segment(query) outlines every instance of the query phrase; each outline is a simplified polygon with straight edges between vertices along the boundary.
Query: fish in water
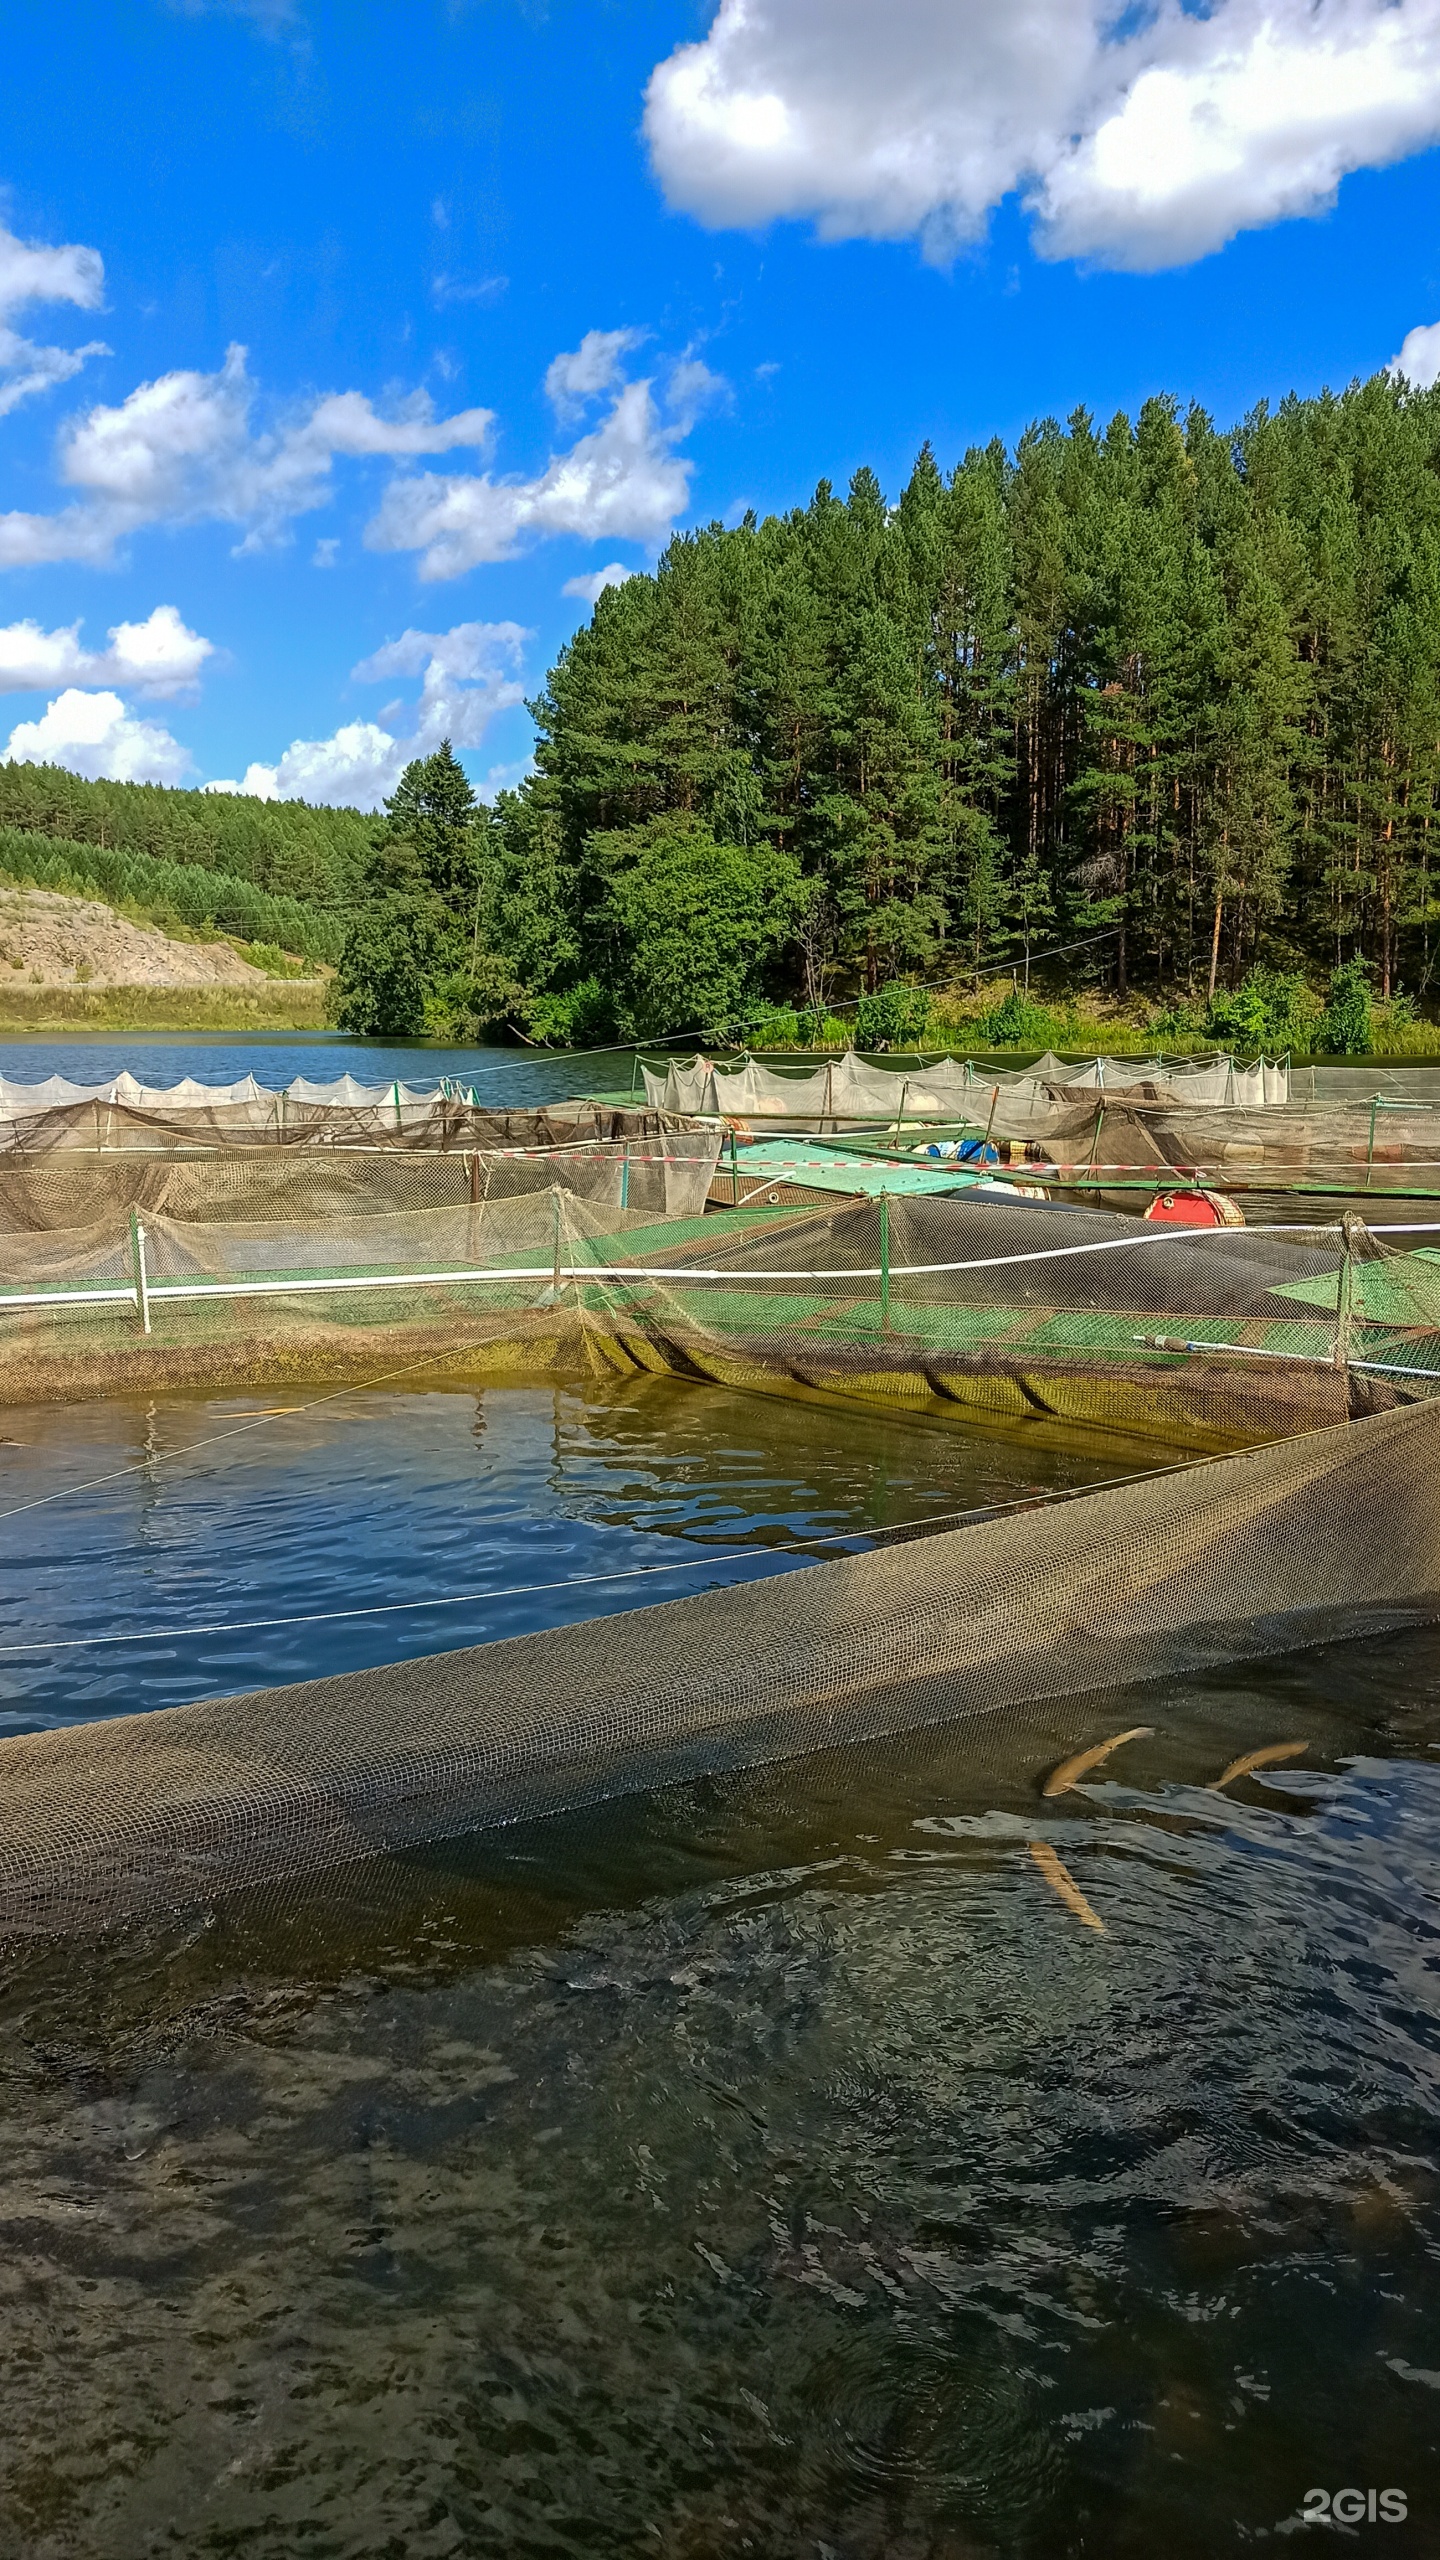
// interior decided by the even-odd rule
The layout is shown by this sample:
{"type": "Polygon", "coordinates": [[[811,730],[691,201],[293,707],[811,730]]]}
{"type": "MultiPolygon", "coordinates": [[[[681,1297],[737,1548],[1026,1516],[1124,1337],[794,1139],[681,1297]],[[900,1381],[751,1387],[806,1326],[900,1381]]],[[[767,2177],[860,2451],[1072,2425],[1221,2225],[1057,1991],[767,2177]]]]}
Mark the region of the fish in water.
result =
{"type": "Polygon", "coordinates": [[[1106,1934],[1105,1924],[1095,1911],[1054,1849],[1047,1843],[1032,1840],[1029,1844],[1031,1856],[1046,1879],[1083,1924],[1097,1933],[1106,1934]]]}
{"type": "Polygon", "coordinates": [[[1217,1780],[1211,1783],[1211,1791],[1219,1791],[1238,1779],[1273,1764],[1294,1759],[1310,1748],[1305,1740],[1271,1745],[1242,1755],[1230,1762],[1217,1780]]]}
{"type": "Polygon", "coordinates": [[[1042,1792],[1046,1798],[1055,1797],[1071,1789],[1093,1769],[1102,1764],[1115,1749],[1124,1743],[1152,1736],[1154,1729],[1149,1727],[1136,1727],[1118,1733],[1061,1763],[1045,1781],[1042,1792]]]}

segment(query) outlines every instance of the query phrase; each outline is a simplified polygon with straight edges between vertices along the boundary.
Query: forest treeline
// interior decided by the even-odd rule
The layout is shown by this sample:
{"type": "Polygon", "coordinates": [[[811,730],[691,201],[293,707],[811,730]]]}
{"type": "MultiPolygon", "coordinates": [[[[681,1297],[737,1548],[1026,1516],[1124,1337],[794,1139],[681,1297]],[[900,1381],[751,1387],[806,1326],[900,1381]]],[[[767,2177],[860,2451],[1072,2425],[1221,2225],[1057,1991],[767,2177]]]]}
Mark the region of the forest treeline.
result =
{"type": "Polygon", "coordinates": [[[927,447],[893,506],[869,469],[786,515],[678,535],[653,572],[607,591],[560,657],[537,704],[536,772],[486,812],[448,751],[411,768],[380,824],[357,813],[97,783],[21,766],[0,767],[0,821],[210,866],[353,920],[339,978],[343,1019],[356,1030],[474,1032],[500,1022],[554,1042],[754,1028],[766,1013],[815,1038],[837,1008],[913,1032],[924,988],[963,990],[1006,977],[1150,1006],[1156,1025],[1281,1045],[1374,999],[1402,1012],[1432,991],[1438,914],[1431,858],[1440,765],[1440,396],[1379,377],[1343,393],[1261,407],[1232,432],[1166,398],[1100,428],[1084,411],[970,451],[947,477],[927,447]]]}
{"type": "Polygon", "coordinates": [[[1257,962],[1320,974],[1361,955],[1380,995],[1430,984],[1434,921],[1431,852],[1440,764],[1440,391],[1417,393],[1381,377],[1344,393],[1259,409],[1233,434],[1163,398],[1099,431],[1084,412],[1028,430],[1012,459],[999,443],[971,451],[947,478],[926,448],[893,508],[870,471],[857,472],[844,501],[823,484],[804,511],[676,539],[655,573],[608,592],[556,667],[541,705],[537,778],[500,819],[512,879],[556,877],[565,918],[623,938],[626,874],[661,847],[704,838],[771,856],[765,892],[798,921],[776,956],[787,991],[808,996],[1009,963],[1031,950],[1100,935],[1088,972],[1114,990],[1235,986],[1257,962]]]}
{"type": "Polygon", "coordinates": [[[338,914],[345,914],[372,851],[376,822],[361,811],[148,784],[86,779],[51,765],[0,763],[0,827],[169,864],[194,865],[252,885],[267,896],[338,914]]]}
{"type": "MultiPolygon", "coordinates": [[[[970,452],[947,477],[926,448],[894,506],[868,469],[788,515],[677,536],[654,572],[609,591],[561,656],[537,705],[537,772],[479,825],[469,966],[479,1008],[502,1003],[552,1037],[741,1023],[768,999],[810,1012],[899,983],[965,985],[1063,945],[1066,983],[1163,998],[1199,1024],[1235,989],[1283,981],[1293,1014],[1308,983],[1423,997],[1433,981],[1436,906],[1431,859],[1440,764],[1440,390],[1419,393],[1380,376],[1347,392],[1259,409],[1232,433],[1164,398],[1100,430],[1084,412],[970,452]]],[[[458,911],[446,982],[453,1008],[466,984],[458,911]]]]}

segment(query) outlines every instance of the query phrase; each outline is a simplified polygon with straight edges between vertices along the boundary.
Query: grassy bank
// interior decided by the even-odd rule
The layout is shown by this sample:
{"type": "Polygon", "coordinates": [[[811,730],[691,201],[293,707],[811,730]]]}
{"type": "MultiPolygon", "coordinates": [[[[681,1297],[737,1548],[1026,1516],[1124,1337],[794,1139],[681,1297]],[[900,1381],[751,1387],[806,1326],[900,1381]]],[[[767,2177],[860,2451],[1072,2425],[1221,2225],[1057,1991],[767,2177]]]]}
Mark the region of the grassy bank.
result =
{"type": "Polygon", "coordinates": [[[226,1031],[314,1030],[325,1027],[328,981],[297,980],[241,988],[73,987],[31,989],[0,987],[0,1036],[80,1027],[103,1030],[226,1031]]]}
{"type": "Polygon", "coordinates": [[[1033,1057],[1048,1050],[1069,1057],[1097,1055],[1179,1057],[1225,1050],[1244,1055],[1333,1054],[1340,1049],[1395,1058],[1440,1058],[1440,1022],[1424,1019],[1407,998],[1384,1004],[1361,992],[1347,1038],[1328,1036],[1333,1027],[1322,997],[1298,980],[1256,970],[1240,992],[1219,995],[1213,1006],[1136,999],[1124,1004],[1089,993],[1026,996],[1006,978],[972,993],[890,989],[843,1014],[823,1018],[782,1008],[753,1024],[748,1036],[751,1049],[833,1055],[851,1046],[871,1052],[882,1047],[905,1053],[1033,1057]]]}

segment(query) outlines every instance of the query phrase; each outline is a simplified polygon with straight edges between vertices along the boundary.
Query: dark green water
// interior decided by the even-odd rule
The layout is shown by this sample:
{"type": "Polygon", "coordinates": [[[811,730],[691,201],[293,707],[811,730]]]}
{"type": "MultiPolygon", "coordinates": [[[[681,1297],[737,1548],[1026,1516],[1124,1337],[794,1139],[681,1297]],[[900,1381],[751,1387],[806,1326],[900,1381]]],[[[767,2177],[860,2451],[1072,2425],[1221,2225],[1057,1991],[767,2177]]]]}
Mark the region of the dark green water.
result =
{"type": "MultiPolygon", "coordinates": [[[[810,1761],[398,1860],[89,1947],[11,1954],[4,1974],[0,2136],[5,2430],[0,2443],[0,2549],[46,2560],[194,2555],[774,2555],[884,2560],[1150,2560],[1289,2546],[1308,2490],[1403,2489],[1408,2521],[1329,2529],[1342,2544],[1406,2554],[1440,2550],[1436,1849],[1440,1828],[1440,1635],[1427,1632],[810,1761]],[[1078,1744],[1138,1721],[1158,1728],[1080,1792],[1042,1802],[1043,1774],[1078,1744]],[[1235,1752],[1296,1738],[1304,1759],[1219,1797],[1207,1785],[1235,1752]],[[1105,1929],[1086,1929],[1036,1866],[1034,1841],[1056,1850],[1105,1929]]],[[[9,1504],[140,1458],[137,1476],[8,1521],[7,1638],[242,1617],[469,1587],[485,1595],[423,1636],[372,1620],[145,1644],[101,1672],[78,1657],[4,1657],[13,1721],[103,1712],[660,1596],[667,1583],[519,1596],[513,1585],[705,1553],[687,1587],[775,1564],[774,1548],[1119,1471],[1118,1459],[663,1384],[608,1397],[522,1393],[359,1400],[172,1464],[163,1455],[234,1418],[198,1401],[9,1420],[9,1504]]]]}

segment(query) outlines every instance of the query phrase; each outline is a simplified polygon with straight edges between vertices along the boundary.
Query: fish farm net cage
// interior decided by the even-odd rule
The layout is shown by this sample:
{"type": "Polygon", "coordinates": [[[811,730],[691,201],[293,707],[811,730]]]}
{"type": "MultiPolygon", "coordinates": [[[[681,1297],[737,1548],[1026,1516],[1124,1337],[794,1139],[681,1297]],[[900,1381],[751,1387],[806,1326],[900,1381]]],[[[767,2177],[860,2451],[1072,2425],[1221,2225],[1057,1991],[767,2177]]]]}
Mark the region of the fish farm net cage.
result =
{"type": "Polygon", "coordinates": [[[1227,1053],[1174,1060],[1101,1058],[1070,1064],[1049,1052],[1025,1069],[993,1068],[951,1058],[880,1065],[849,1052],[820,1066],[775,1068],[750,1057],[727,1064],[701,1056],[637,1069],[648,1102],[670,1110],[779,1120],[801,1116],[828,1119],[974,1115],[996,1091],[1015,1104],[1048,1102],[1056,1093],[1135,1094],[1170,1103],[1263,1108],[1289,1101],[1292,1081],[1288,1060],[1241,1063],[1227,1053]]]}
{"type": "Polygon", "coordinates": [[[1440,1384],[1440,1229],[1383,1235],[1352,1218],[1328,1226],[1189,1230],[1148,1224],[1113,1212],[975,1195],[864,1198],[793,1211],[758,1208],[676,1217],[589,1199],[553,1183],[552,1188],[437,1207],[262,1220],[115,1215],[88,1227],[0,1233],[0,1398],[13,1403],[177,1384],[390,1374],[426,1363],[490,1374],[667,1372],[739,1386],[837,1394],[914,1410],[961,1410],[997,1421],[1041,1419],[1216,1451],[1425,1398],[1440,1384]]]}
{"type": "Polygon", "coordinates": [[[397,1128],[372,1108],[309,1107],[301,1127],[256,1104],[197,1107],[170,1114],[88,1101],[0,1123],[0,1236],[121,1220],[133,1209],[189,1222],[236,1220],[307,1223],[383,1211],[464,1207],[560,1186],[598,1205],[640,1209],[661,1217],[697,1213],[712,1187],[722,1139],[716,1128],[679,1125],[659,1113],[577,1105],[570,1109],[490,1112],[455,1104],[438,1105],[397,1128]]]}
{"type": "Polygon", "coordinates": [[[1038,1180],[1055,1192],[1126,1202],[1176,1177],[1277,1203],[1313,1193],[1357,1202],[1375,1194],[1440,1199],[1440,1098],[1433,1079],[1407,1077],[1403,1091],[1379,1068],[1354,1082],[1337,1070],[1323,1092],[1316,1091],[1317,1072],[1293,1076],[1286,1061],[1242,1067],[1232,1059],[1093,1061],[1084,1069],[1047,1056],[1021,1072],[947,1061],[887,1069],[849,1056],[821,1068],[776,1070],[752,1060],[725,1070],[704,1059],[643,1071],[646,1096],[658,1108],[717,1118],[743,1138],[806,1130],[921,1151],[932,1137],[969,1138],[1001,1159],[998,1179],[1038,1180]]]}
{"type": "Polygon", "coordinates": [[[1126,1483],[879,1539],[871,1553],[565,1629],[269,1691],[0,1742],[0,1933],[84,1930],[633,1791],[1174,1673],[1440,1616],[1440,1222],[1399,1227],[1390,1203],[1440,1184],[1440,1106],[1350,1093],[1302,1105],[1291,1083],[1221,1091],[1218,1072],[1089,1080],[1049,1059],[1024,1076],[967,1076],[963,1094],[884,1081],[839,1099],[862,1120],[987,1129],[1016,1170],[1086,1205],[982,1194],[871,1196],[715,1209],[740,1095],[729,1079],[619,1103],[497,1113],[455,1092],[322,1087],[0,1092],[0,1398],[13,1403],[192,1383],[658,1372],[774,1393],[851,1398],[901,1415],[1118,1435],[1145,1470],[1126,1483]],[[1105,1203],[1178,1176],[1277,1197],[1284,1222],[1198,1231],[1143,1223],[1105,1203]],[[1359,1215],[1300,1206],[1306,1187],[1349,1196],[1359,1215]]]}
{"type": "Polygon", "coordinates": [[[81,1932],[624,1794],[1175,1672],[1424,1621],[1440,1611],[1440,1254],[1410,1237],[1402,1249],[1354,1220],[1310,1228],[1187,1231],[1012,1199],[920,1198],[665,1219],[584,1199],[557,1185],[539,1193],[302,1221],[142,1218],[0,1237],[0,1393],[12,1399],[179,1382],[485,1370],[658,1371],[778,1392],[862,1397],[897,1411],[1103,1427],[1170,1459],[1115,1486],[880,1538],[872,1552],[585,1624],[285,1688],[6,1739],[0,1746],[0,1934],[81,1932]]]}
{"type": "Polygon", "coordinates": [[[652,1788],[1079,1695],[1104,1687],[1421,1623],[1440,1614],[1440,1406],[1426,1402],[762,1580],[570,1627],[276,1689],[0,1742],[0,1934],[83,1932],[344,1866],[347,1862],[652,1788]]]}

